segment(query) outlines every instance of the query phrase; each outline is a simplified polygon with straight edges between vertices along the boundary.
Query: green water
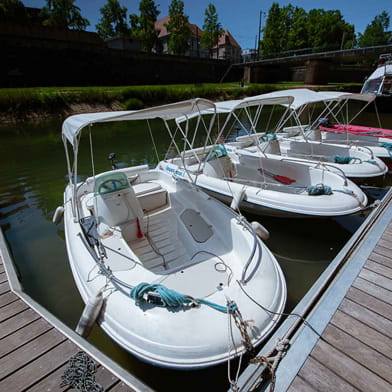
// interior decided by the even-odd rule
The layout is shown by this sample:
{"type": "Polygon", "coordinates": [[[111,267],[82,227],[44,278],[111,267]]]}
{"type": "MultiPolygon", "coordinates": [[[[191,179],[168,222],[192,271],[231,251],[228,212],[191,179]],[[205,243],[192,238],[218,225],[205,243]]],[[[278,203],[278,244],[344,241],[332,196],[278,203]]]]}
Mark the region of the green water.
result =
{"type": "MultiPolygon", "coordinates": [[[[56,226],[51,221],[54,210],[62,204],[63,192],[66,182],[66,166],[63,146],[60,135],[61,122],[43,122],[39,124],[25,124],[0,127],[0,224],[8,242],[26,292],[69,326],[75,327],[82,311],[83,305],[73,280],[66,255],[63,225],[56,226]]],[[[338,219],[307,220],[249,217],[250,221],[257,219],[270,231],[271,237],[266,243],[276,256],[286,276],[288,291],[287,311],[292,309],[347,241],[365,217],[356,216],[338,219]]],[[[226,365],[198,371],[176,371],[158,368],[141,362],[120,348],[96,326],[88,340],[156,390],[163,391],[198,391],[202,388],[207,391],[221,391],[228,389],[226,365]]],[[[156,163],[156,153],[147,128],[138,123],[110,124],[93,127],[94,164],[96,172],[109,169],[108,153],[115,151],[120,159],[134,165],[147,163],[153,167],[156,163]]],[[[152,122],[154,141],[161,159],[168,146],[168,137],[162,125],[152,122]]],[[[91,175],[91,162],[86,133],[81,144],[80,174],[91,175]]],[[[377,125],[374,115],[368,114],[362,120],[362,124],[377,125]]],[[[392,128],[392,115],[383,117],[383,126],[392,128]]]]}

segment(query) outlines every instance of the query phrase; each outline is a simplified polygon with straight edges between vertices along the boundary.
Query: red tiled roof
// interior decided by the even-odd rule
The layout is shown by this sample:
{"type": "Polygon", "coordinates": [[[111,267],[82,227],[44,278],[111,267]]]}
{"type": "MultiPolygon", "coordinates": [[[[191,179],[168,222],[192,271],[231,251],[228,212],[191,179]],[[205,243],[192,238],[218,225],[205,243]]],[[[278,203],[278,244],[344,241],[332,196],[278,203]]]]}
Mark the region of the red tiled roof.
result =
{"type": "MultiPolygon", "coordinates": [[[[155,30],[159,31],[158,39],[166,36],[169,35],[167,28],[164,24],[168,24],[170,18],[171,17],[167,16],[165,17],[160,19],[155,22],[155,30]]],[[[188,24],[192,34],[196,36],[200,36],[202,32],[202,31],[196,24],[192,24],[190,23],[188,24]]]]}
{"type": "MultiPolygon", "coordinates": [[[[241,49],[240,45],[237,42],[228,30],[225,30],[223,34],[221,35],[219,39],[218,46],[224,46],[228,44],[239,49],[241,49]]],[[[217,46],[213,47],[216,48],[216,47],[217,46]]]]}

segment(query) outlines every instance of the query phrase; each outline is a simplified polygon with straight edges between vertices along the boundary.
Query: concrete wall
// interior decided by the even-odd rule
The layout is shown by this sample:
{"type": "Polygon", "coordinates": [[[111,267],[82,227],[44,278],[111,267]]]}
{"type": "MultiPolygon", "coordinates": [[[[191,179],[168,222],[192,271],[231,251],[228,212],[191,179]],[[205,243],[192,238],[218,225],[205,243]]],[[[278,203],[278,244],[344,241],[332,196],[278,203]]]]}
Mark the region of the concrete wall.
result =
{"type": "MultiPolygon", "coordinates": [[[[55,30],[51,29],[23,26],[14,26],[4,24],[0,25],[0,45],[2,54],[0,65],[0,87],[37,86],[73,86],[159,84],[218,82],[231,64],[225,61],[184,57],[185,56],[156,55],[137,52],[117,50],[107,48],[102,40],[94,33],[55,30]]],[[[243,77],[242,70],[232,70],[224,81],[238,81],[243,77]]]]}

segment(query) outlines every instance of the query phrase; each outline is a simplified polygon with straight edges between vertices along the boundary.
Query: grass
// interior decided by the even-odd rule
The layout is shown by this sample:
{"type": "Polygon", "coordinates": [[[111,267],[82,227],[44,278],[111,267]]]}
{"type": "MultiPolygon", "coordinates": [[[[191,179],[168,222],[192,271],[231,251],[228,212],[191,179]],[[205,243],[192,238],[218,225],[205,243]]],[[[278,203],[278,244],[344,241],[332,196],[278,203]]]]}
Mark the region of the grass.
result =
{"type": "Polygon", "coordinates": [[[7,114],[18,117],[30,113],[60,113],[69,109],[72,104],[100,104],[109,105],[115,103],[120,103],[124,109],[137,109],[199,97],[214,100],[236,99],[266,93],[271,91],[289,88],[302,83],[284,82],[273,84],[247,84],[242,88],[239,83],[207,84],[152,85],[139,86],[83,87],[7,88],[0,90],[0,113],[7,114]]]}

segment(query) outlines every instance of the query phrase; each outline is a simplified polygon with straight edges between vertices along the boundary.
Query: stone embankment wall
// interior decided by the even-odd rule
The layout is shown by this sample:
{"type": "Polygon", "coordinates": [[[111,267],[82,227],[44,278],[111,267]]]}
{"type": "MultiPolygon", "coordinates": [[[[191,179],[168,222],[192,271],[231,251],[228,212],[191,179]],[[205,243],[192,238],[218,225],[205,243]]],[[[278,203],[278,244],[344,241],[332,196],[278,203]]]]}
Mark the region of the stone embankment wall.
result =
{"type": "MultiPolygon", "coordinates": [[[[159,55],[112,49],[107,48],[104,42],[94,33],[58,30],[34,26],[20,26],[3,23],[0,26],[0,44],[2,61],[0,63],[0,87],[59,86],[135,85],[156,84],[219,82],[230,64],[225,61],[187,57],[183,56],[159,55]]],[[[242,77],[242,69],[232,70],[225,78],[225,81],[239,81],[242,77]]]]}

